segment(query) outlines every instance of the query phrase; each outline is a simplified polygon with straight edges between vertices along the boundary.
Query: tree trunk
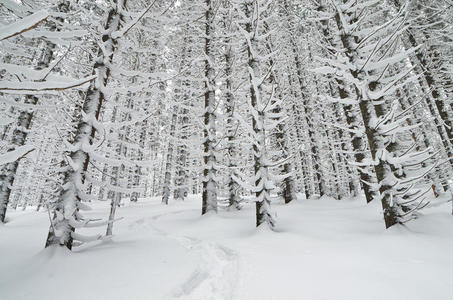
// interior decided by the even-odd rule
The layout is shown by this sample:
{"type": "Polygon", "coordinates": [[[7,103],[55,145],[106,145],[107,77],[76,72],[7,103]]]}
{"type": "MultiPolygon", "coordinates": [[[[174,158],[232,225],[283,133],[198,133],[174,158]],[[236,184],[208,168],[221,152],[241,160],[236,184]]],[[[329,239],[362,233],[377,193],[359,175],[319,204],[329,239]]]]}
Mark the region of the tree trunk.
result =
{"type": "MultiPolygon", "coordinates": [[[[103,45],[98,51],[98,56],[94,65],[93,71],[97,76],[96,80],[90,84],[82,107],[85,117],[80,119],[77,128],[73,144],[75,149],[69,155],[71,163],[68,169],[63,175],[63,184],[56,204],[54,217],[51,224],[46,242],[46,247],[54,245],[66,246],[70,251],[73,246],[74,234],[76,226],[83,226],[83,219],[79,212],[84,191],[80,189],[85,185],[85,175],[87,171],[90,160],[90,156],[85,147],[93,144],[96,130],[90,120],[98,120],[105,97],[104,93],[108,81],[111,74],[110,67],[113,61],[113,56],[118,43],[110,34],[119,29],[121,16],[117,6],[121,1],[115,2],[108,12],[106,20],[105,30],[101,38],[103,45]]],[[[121,3],[125,7],[125,0],[121,3]]]]}
{"type": "MultiPolygon", "coordinates": [[[[19,165],[19,161],[15,161],[3,167],[0,176],[0,222],[4,222],[5,220],[7,208],[14,182],[17,170],[19,165]]],[[[24,110],[20,112],[10,143],[13,146],[8,151],[12,151],[18,147],[25,145],[27,135],[31,127],[34,112],[29,110],[24,110]]],[[[37,63],[35,70],[41,70],[47,68],[53,59],[56,45],[50,42],[46,42],[45,46],[40,58],[37,63]]],[[[36,105],[38,102],[38,97],[33,95],[27,95],[25,98],[24,103],[30,105],[36,105]]],[[[63,1],[58,4],[58,12],[67,12],[69,8],[69,2],[63,1]]],[[[58,26],[54,23],[49,27],[50,31],[58,31],[58,26]]]]}
{"type": "Polygon", "coordinates": [[[215,57],[213,47],[214,43],[213,39],[215,30],[214,26],[215,8],[211,0],[205,0],[206,7],[205,18],[205,66],[205,96],[204,129],[204,137],[203,178],[202,201],[202,215],[211,211],[217,213],[217,193],[216,170],[216,158],[215,154],[216,150],[216,118],[215,111],[216,107],[215,102],[215,57]]]}

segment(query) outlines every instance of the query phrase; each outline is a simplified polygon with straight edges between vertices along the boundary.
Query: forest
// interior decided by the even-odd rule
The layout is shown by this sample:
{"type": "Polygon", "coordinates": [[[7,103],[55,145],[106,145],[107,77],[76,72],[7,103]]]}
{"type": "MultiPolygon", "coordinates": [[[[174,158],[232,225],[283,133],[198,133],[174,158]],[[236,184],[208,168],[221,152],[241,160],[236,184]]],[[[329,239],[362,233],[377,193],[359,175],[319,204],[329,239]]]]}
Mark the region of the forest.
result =
{"type": "Polygon", "coordinates": [[[56,299],[59,293],[69,293],[68,299],[78,299],[76,285],[87,286],[88,299],[446,299],[453,268],[453,8],[452,0],[22,0],[0,0],[0,261],[0,268],[19,270],[21,264],[32,270],[0,278],[0,299],[56,299]],[[145,293],[147,273],[127,275],[136,271],[155,268],[164,275],[149,275],[150,281],[166,281],[145,293]],[[99,291],[79,276],[91,270],[98,277],[106,276],[99,291]],[[130,246],[133,266],[108,266],[109,276],[95,262],[113,263],[127,258],[130,246]],[[119,288],[123,276],[138,276],[137,287],[119,288]],[[52,293],[43,287],[53,275],[60,278],[52,293]],[[324,289],[323,285],[339,277],[337,293],[324,289]],[[316,283],[301,292],[295,277],[316,283]],[[403,276],[399,285],[385,277],[403,276]],[[74,270],[67,281],[62,279],[69,268],[74,270]],[[363,277],[371,278],[363,286],[357,290],[363,277]],[[312,263],[306,261],[307,252],[314,256],[312,263]],[[172,262],[167,268],[161,263],[164,259],[172,262]],[[413,286],[412,292],[405,291],[403,285],[413,286]],[[431,280],[423,281],[425,269],[431,280]],[[267,272],[277,278],[264,278],[267,272]],[[343,267],[341,260],[352,262],[343,267]]]}

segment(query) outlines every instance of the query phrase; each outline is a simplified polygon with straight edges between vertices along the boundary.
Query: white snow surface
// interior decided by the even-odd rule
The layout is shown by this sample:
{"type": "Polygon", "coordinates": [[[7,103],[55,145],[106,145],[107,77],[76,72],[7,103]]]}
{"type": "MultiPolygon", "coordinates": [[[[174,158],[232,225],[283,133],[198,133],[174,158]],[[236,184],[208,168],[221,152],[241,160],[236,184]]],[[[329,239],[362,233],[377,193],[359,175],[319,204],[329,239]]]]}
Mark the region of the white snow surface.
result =
{"type": "MultiPolygon", "coordinates": [[[[24,211],[9,211],[7,223],[0,226],[0,300],[35,299],[209,299],[260,299],[394,300],[448,300],[452,299],[453,255],[453,220],[450,203],[424,210],[422,217],[406,225],[385,230],[379,203],[365,204],[363,199],[336,201],[332,199],[300,200],[288,205],[272,203],[278,218],[275,232],[265,228],[255,229],[254,206],[248,203],[241,211],[222,211],[201,216],[201,200],[199,196],[191,196],[184,202],[173,202],[167,206],[162,205],[159,198],[140,199],[138,203],[129,203],[118,209],[117,216],[125,218],[114,225],[114,236],[111,240],[95,242],[72,252],[61,248],[43,249],[49,223],[47,212],[37,212],[30,208],[24,211]]],[[[89,217],[108,216],[109,203],[93,203],[93,210],[85,213],[89,217]]],[[[97,228],[79,232],[87,234],[98,232],[97,228]]]]}

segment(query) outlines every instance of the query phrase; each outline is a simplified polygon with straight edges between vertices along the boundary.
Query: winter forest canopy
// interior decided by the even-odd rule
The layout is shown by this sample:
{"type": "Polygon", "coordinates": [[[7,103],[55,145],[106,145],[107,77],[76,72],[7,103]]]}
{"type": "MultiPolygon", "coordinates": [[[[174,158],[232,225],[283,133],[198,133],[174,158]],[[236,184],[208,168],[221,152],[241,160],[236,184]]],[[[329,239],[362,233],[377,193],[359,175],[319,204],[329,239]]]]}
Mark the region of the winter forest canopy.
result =
{"type": "Polygon", "coordinates": [[[139,204],[143,199],[158,198],[164,206],[200,194],[202,219],[221,211],[232,214],[246,206],[254,206],[255,225],[277,231],[280,219],[273,211],[273,203],[333,198],[340,202],[348,199],[379,204],[382,229],[417,223],[424,217],[424,211],[438,206],[451,214],[453,160],[453,2],[449,0],[95,0],[0,0],[0,223],[8,223],[10,211],[32,209],[46,214],[49,226],[41,228],[48,238],[41,243],[47,247],[63,246],[70,250],[111,236],[120,219],[117,215],[126,200],[139,204]],[[98,202],[108,203],[110,208],[105,215],[85,216],[85,211],[98,202]],[[84,229],[97,226],[97,234],[86,235],[84,229]]]}

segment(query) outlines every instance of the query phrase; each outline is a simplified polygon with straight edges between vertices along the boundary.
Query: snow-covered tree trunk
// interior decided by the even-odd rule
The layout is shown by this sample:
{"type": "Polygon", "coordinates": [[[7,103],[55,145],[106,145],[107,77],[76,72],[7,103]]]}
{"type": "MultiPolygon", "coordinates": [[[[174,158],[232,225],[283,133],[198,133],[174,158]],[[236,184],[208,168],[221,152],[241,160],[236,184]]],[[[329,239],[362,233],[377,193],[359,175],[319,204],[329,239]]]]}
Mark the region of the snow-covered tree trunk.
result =
{"type": "MultiPolygon", "coordinates": [[[[277,148],[280,152],[280,157],[284,157],[285,161],[283,164],[283,170],[282,175],[284,178],[282,184],[282,195],[285,203],[287,204],[296,199],[295,187],[290,156],[289,149],[288,136],[286,130],[286,122],[282,121],[276,127],[275,137],[277,148]]],[[[270,85],[276,85],[276,96],[281,104],[280,105],[276,105],[272,113],[279,118],[285,115],[286,111],[283,107],[283,101],[284,95],[283,91],[284,87],[283,82],[280,77],[280,73],[275,69],[277,68],[276,63],[278,63],[271,58],[270,57],[269,62],[270,69],[269,80],[270,85]]],[[[272,35],[268,35],[265,40],[267,49],[270,54],[274,51],[274,47],[272,39],[272,35]]],[[[264,21],[263,24],[266,31],[270,33],[270,27],[268,23],[264,21]]]]}
{"type": "MultiPolygon", "coordinates": [[[[17,160],[2,167],[0,177],[0,223],[4,223],[8,204],[17,171],[20,162],[17,160]]],[[[19,147],[25,145],[27,135],[31,127],[33,116],[33,111],[28,110],[22,110],[19,114],[18,120],[14,129],[10,143],[11,147],[10,151],[12,151],[19,147]]],[[[54,57],[54,50],[56,46],[53,42],[46,41],[42,52],[35,68],[35,70],[42,70],[48,68],[54,57]]],[[[29,105],[36,105],[38,102],[38,97],[34,95],[25,95],[24,104],[29,105]]],[[[57,6],[58,11],[64,13],[69,10],[69,1],[60,1],[57,6]]],[[[56,22],[52,22],[49,29],[51,31],[58,31],[59,29],[56,22]]],[[[60,23],[62,20],[60,17],[59,19],[60,23]]]]}
{"type": "Polygon", "coordinates": [[[105,29],[101,36],[100,45],[94,65],[93,72],[97,76],[95,81],[91,83],[86,93],[82,109],[82,117],[78,123],[74,141],[71,146],[70,153],[66,158],[68,163],[67,170],[63,175],[63,182],[58,200],[56,202],[54,218],[53,217],[46,242],[46,247],[54,245],[64,246],[71,250],[72,249],[74,240],[85,241],[86,239],[75,232],[76,229],[87,225],[90,220],[84,220],[78,211],[86,206],[80,202],[84,198],[85,184],[85,177],[90,161],[90,154],[93,150],[93,141],[95,137],[96,129],[99,125],[98,120],[105,98],[106,85],[111,74],[111,67],[113,60],[113,56],[118,42],[112,37],[112,33],[120,29],[120,24],[121,14],[125,6],[124,0],[115,0],[106,16],[105,29]]]}
{"type": "Polygon", "coordinates": [[[316,184],[319,192],[319,196],[323,196],[325,193],[325,184],[320,161],[319,152],[318,141],[316,140],[315,129],[312,118],[315,116],[312,113],[312,109],[310,101],[310,95],[306,89],[306,84],[303,79],[304,75],[303,67],[298,53],[296,44],[293,41],[292,46],[294,57],[296,71],[298,83],[301,90],[302,100],[301,106],[303,110],[304,116],[307,126],[307,132],[310,144],[310,149],[314,175],[316,179],[316,184]]]}
{"type": "Polygon", "coordinates": [[[236,125],[234,121],[235,104],[234,95],[232,89],[233,72],[232,71],[232,46],[227,44],[227,48],[225,54],[225,77],[226,75],[225,83],[226,87],[225,100],[225,110],[227,121],[227,157],[228,177],[227,182],[229,207],[240,209],[240,201],[238,193],[240,186],[236,179],[237,177],[236,168],[238,167],[236,163],[237,156],[236,143],[236,137],[239,124],[236,125]]]}
{"type": "MultiPolygon", "coordinates": [[[[369,204],[373,199],[373,192],[371,188],[371,183],[377,181],[370,177],[369,171],[363,165],[366,158],[367,150],[366,143],[364,143],[364,139],[360,132],[363,127],[357,116],[358,113],[357,108],[347,102],[351,102],[351,91],[345,81],[340,78],[335,77],[334,80],[338,95],[345,117],[346,117],[347,127],[350,137],[355,160],[354,162],[358,167],[357,169],[359,176],[362,189],[365,195],[366,200],[369,204]]],[[[338,39],[334,39],[330,30],[328,20],[320,20],[320,30],[326,42],[328,47],[340,47],[337,44],[338,39]]],[[[323,2],[319,2],[316,10],[321,13],[326,13],[326,7],[323,2]]]]}
{"type": "MultiPolygon", "coordinates": [[[[434,69],[435,65],[434,61],[438,59],[438,53],[434,46],[427,42],[431,37],[423,32],[417,34],[417,31],[422,29],[425,24],[419,24],[421,29],[417,29],[417,23],[406,29],[405,36],[408,42],[408,46],[415,48],[424,45],[412,58],[413,63],[419,67],[418,72],[426,83],[427,89],[424,93],[426,103],[433,117],[439,135],[448,157],[453,157],[453,124],[448,112],[447,104],[442,96],[443,90],[445,90],[447,85],[444,84],[436,77],[434,69]],[[432,106],[431,100],[435,104],[432,106]]],[[[405,3],[401,0],[392,0],[393,3],[397,9],[402,9],[405,5],[409,5],[409,9],[413,9],[418,12],[424,12],[425,9],[429,11],[429,6],[426,6],[416,0],[409,3],[405,3]]],[[[431,26],[439,25],[442,21],[428,17],[431,26]]],[[[453,160],[449,160],[450,165],[453,169],[453,160]]],[[[430,12],[426,11],[426,15],[429,16],[430,12]]]]}
{"type": "Polygon", "coordinates": [[[269,87],[265,85],[271,72],[269,61],[273,53],[268,53],[264,55],[267,49],[263,36],[271,33],[266,31],[262,18],[270,16],[272,7],[271,1],[257,1],[249,0],[242,3],[242,7],[245,18],[244,20],[245,26],[243,33],[246,39],[247,55],[248,60],[247,65],[249,75],[250,95],[250,106],[252,122],[252,130],[251,134],[253,143],[254,169],[254,185],[253,189],[256,197],[256,226],[258,227],[262,224],[266,224],[272,229],[275,225],[275,221],[270,211],[271,197],[271,193],[275,188],[274,176],[270,173],[271,162],[269,157],[267,141],[270,133],[276,126],[270,119],[275,115],[271,112],[282,103],[274,98],[275,86],[269,87]]]}
{"type": "Polygon", "coordinates": [[[292,128],[295,132],[296,144],[296,154],[298,154],[298,159],[300,163],[299,167],[302,177],[301,179],[304,192],[306,199],[309,199],[311,195],[310,188],[310,182],[308,173],[306,169],[307,164],[306,155],[302,148],[300,144],[303,142],[303,130],[299,121],[300,116],[303,115],[296,104],[296,100],[299,94],[293,87],[297,86],[297,84],[294,80],[289,71],[288,72],[288,80],[290,85],[292,101],[291,100],[289,112],[291,113],[291,118],[293,121],[292,128]]]}
{"type": "MultiPolygon", "coordinates": [[[[348,178],[348,183],[350,192],[356,197],[359,192],[360,186],[361,186],[357,180],[357,176],[361,181],[361,170],[360,172],[350,165],[347,153],[353,152],[352,143],[350,139],[344,134],[342,129],[338,129],[336,132],[338,136],[338,140],[339,140],[341,144],[342,156],[342,161],[344,165],[345,170],[349,179],[348,178]]],[[[335,121],[341,124],[345,118],[343,118],[340,112],[342,108],[337,102],[334,106],[334,111],[335,121]]]]}
{"type": "Polygon", "coordinates": [[[106,236],[112,235],[113,233],[113,227],[114,219],[116,214],[116,210],[119,205],[121,198],[122,193],[120,192],[115,192],[112,200],[110,206],[110,210],[107,227],[106,234],[106,236]]]}
{"type": "MultiPolygon", "coordinates": [[[[190,78],[192,74],[189,70],[184,76],[187,77],[178,81],[181,85],[181,95],[175,95],[181,100],[180,104],[178,120],[177,141],[175,166],[174,187],[174,200],[184,200],[188,193],[187,188],[188,177],[187,166],[189,135],[190,134],[189,129],[190,128],[189,121],[189,114],[190,112],[187,106],[192,106],[190,95],[192,86],[190,78]]],[[[182,69],[187,59],[191,59],[192,53],[191,39],[185,36],[184,41],[185,45],[182,47],[181,68],[182,69]]]]}
{"type": "Polygon", "coordinates": [[[387,27],[370,23],[361,24],[355,14],[355,10],[366,9],[374,10],[384,17],[388,12],[385,7],[376,3],[353,4],[346,10],[344,0],[335,4],[335,21],[340,34],[340,39],[349,64],[344,68],[350,75],[353,83],[369,146],[371,153],[384,215],[385,224],[387,228],[399,223],[403,223],[413,218],[413,213],[425,205],[423,196],[425,192],[419,190],[413,191],[415,182],[425,175],[425,170],[417,167],[427,159],[426,152],[414,152],[412,147],[407,148],[400,154],[404,148],[398,136],[409,129],[400,126],[405,122],[405,118],[397,118],[395,96],[393,90],[405,85],[407,70],[399,70],[398,74],[391,76],[387,74],[390,62],[395,63],[407,60],[411,50],[403,52],[393,56],[382,48],[395,38],[404,19],[397,16],[390,16],[391,20],[387,27]],[[356,26],[363,26],[368,30],[356,31],[351,31],[356,26]],[[378,36],[372,37],[374,32],[379,32],[378,36]],[[406,168],[413,169],[410,173],[406,168]],[[379,54],[377,49],[382,50],[379,54]]]}
{"type": "MultiPolygon", "coordinates": [[[[293,71],[293,79],[298,88],[296,95],[294,106],[299,107],[300,114],[303,114],[297,118],[303,118],[306,127],[306,131],[308,138],[308,145],[310,152],[309,159],[311,162],[312,172],[306,172],[313,174],[313,178],[311,178],[318,191],[320,196],[325,195],[325,183],[321,164],[319,147],[315,132],[316,130],[314,120],[313,108],[314,104],[313,97],[307,86],[309,82],[307,79],[307,69],[304,65],[301,51],[298,44],[297,38],[302,33],[297,30],[297,16],[294,15],[293,1],[289,0],[285,0],[281,2],[282,10],[279,17],[287,19],[286,25],[287,37],[288,50],[291,56],[291,63],[294,63],[290,67],[293,71]]],[[[307,188],[306,195],[310,194],[307,188]]]]}
{"type": "MultiPolygon", "coordinates": [[[[176,150],[176,157],[174,183],[174,200],[184,200],[187,195],[187,176],[188,178],[187,169],[187,161],[188,153],[187,149],[188,137],[188,130],[187,128],[189,121],[188,111],[186,108],[180,109],[179,135],[178,133],[179,144],[176,150]]],[[[187,89],[190,84],[186,83],[187,89]]]]}
{"type": "MultiPolygon", "coordinates": [[[[428,138],[426,134],[429,131],[425,124],[418,118],[416,114],[415,109],[412,109],[412,112],[406,122],[408,126],[412,126],[415,122],[420,124],[419,128],[415,128],[410,131],[410,135],[411,139],[415,146],[415,151],[421,151],[425,149],[430,149],[432,142],[428,138]],[[419,138],[422,142],[422,145],[418,142],[419,138]]],[[[427,174],[427,179],[431,185],[439,186],[440,185],[444,191],[448,191],[448,183],[446,179],[441,176],[442,172],[438,166],[434,169],[437,171],[432,174],[427,174]]],[[[410,99],[410,94],[407,88],[403,88],[397,91],[396,95],[399,101],[400,106],[403,111],[409,110],[415,104],[410,99]]],[[[426,168],[426,163],[423,163],[422,166],[426,168]]]]}
{"type": "MultiPolygon", "coordinates": [[[[0,177],[0,222],[5,222],[5,218],[8,204],[14,182],[15,177],[19,164],[19,160],[9,163],[5,166],[3,166],[0,177]]],[[[16,127],[12,134],[10,145],[12,146],[11,151],[25,144],[27,134],[30,128],[33,113],[29,111],[22,111],[19,116],[16,127]]],[[[34,96],[26,96],[25,104],[31,104],[35,105],[39,99],[34,96]]]]}
{"type": "MultiPolygon", "coordinates": [[[[289,150],[288,141],[287,128],[284,123],[280,123],[277,127],[276,139],[280,149],[286,160],[286,161],[283,165],[283,176],[284,174],[282,193],[284,201],[287,204],[296,199],[295,182],[294,183],[293,168],[292,163],[290,160],[290,154],[289,150]]],[[[282,110],[278,107],[274,112],[275,114],[280,115],[282,110]]]]}
{"type": "Polygon", "coordinates": [[[168,144],[166,154],[165,172],[162,191],[162,204],[168,204],[169,199],[171,191],[171,181],[173,165],[173,161],[174,145],[175,141],[173,140],[174,136],[177,119],[177,108],[174,106],[171,118],[169,131],[168,138],[168,144]]]}
{"type": "MultiPolygon", "coordinates": [[[[346,104],[342,104],[343,108],[351,138],[352,148],[354,153],[355,163],[359,165],[358,170],[362,188],[364,192],[366,201],[369,203],[373,200],[373,192],[370,186],[374,181],[370,176],[367,169],[363,165],[366,158],[367,148],[363,140],[363,138],[359,133],[361,127],[357,118],[357,113],[354,109],[352,105],[346,104]]],[[[345,88],[339,87],[340,98],[345,99],[351,99],[345,88]]]]}
{"type": "Polygon", "coordinates": [[[233,16],[233,10],[230,2],[225,0],[223,8],[226,12],[223,17],[223,27],[226,37],[224,40],[225,45],[224,58],[225,86],[225,97],[224,95],[226,126],[226,136],[227,142],[226,149],[227,155],[226,153],[227,178],[226,182],[228,193],[228,206],[231,208],[240,209],[240,198],[238,194],[240,186],[239,182],[236,180],[239,176],[236,170],[238,168],[237,161],[238,157],[237,140],[239,124],[234,116],[235,112],[236,101],[233,89],[233,85],[235,77],[233,74],[234,60],[235,51],[233,49],[233,41],[232,36],[234,32],[233,24],[232,20],[233,16]]]}
{"type": "Polygon", "coordinates": [[[206,11],[205,12],[205,46],[204,51],[205,59],[204,64],[205,70],[205,74],[204,110],[204,140],[203,145],[204,149],[203,160],[203,179],[202,202],[202,214],[209,212],[217,212],[217,190],[216,167],[216,117],[216,106],[215,91],[216,87],[215,78],[215,59],[214,50],[215,20],[215,7],[212,0],[205,0],[206,11]]]}

